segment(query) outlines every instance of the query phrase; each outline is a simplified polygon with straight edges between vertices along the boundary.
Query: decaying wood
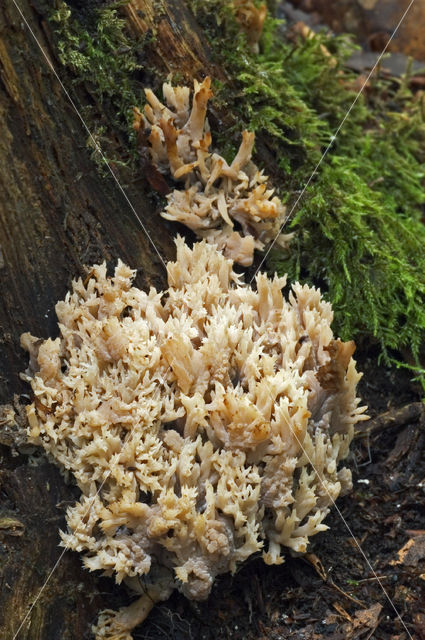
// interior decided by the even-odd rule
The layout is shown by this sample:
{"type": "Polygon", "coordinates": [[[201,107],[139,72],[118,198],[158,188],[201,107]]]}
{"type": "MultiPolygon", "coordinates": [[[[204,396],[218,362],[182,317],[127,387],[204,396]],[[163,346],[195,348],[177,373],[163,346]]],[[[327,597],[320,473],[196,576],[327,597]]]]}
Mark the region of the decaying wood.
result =
{"type": "Polygon", "coordinates": [[[223,79],[223,73],[210,60],[210,52],[195,20],[192,14],[181,0],[133,0],[122,7],[122,13],[126,17],[129,28],[136,38],[149,32],[155,35],[155,45],[151,53],[151,62],[157,70],[164,72],[179,72],[186,80],[205,75],[212,74],[219,79],[223,79]]]}
{"type": "MultiPolygon", "coordinates": [[[[0,431],[6,423],[28,391],[18,376],[26,367],[26,357],[19,346],[19,335],[25,330],[44,338],[56,332],[54,304],[65,295],[73,277],[85,274],[85,266],[105,259],[112,264],[119,256],[138,271],[138,286],[163,286],[166,280],[163,265],[112,179],[101,178],[87,148],[87,134],[17,12],[12,0],[2,0],[0,7],[0,237],[0,404],[8,406],[0,415],[0,431]]],[[[66,552],[39,598],[35,600],[60,555],[58,529],[65,527],[64,510],[76,497],[75,487],[67,485],[57,469],[42,459],[36,466],[28,464],[28,458],[12,448],[11,432],[6,430],[0,438],[0,638],[12,639],[30,607],[36,603],[16,640],[76,640],[90,637],[89,630],[100,608],[117,608],[128,601],[124,589],[120,601],[112,594],[112,582],[82,569],[80,556],[66,552]]],[[[178,71],[185,81],[208,74],[221,81],[225,74],[210,61],[210,53],[194,18],[182,0],[132,0],[121,8],[134,38],[152,31],[155,37],[154,45],[147,49],[147,64],[153,76],[178,71]]],[[[125,189],[164,260],[174,256],[172,236],[177,230],[162,220],[147,195],[151,189],[142,174],[141,180],[125,189]]],[[[53,3],[40,0],[19,0],[19,4],[37,37],[58,70],[67,88],[72,88],[71,79],[59,65],[47,14],[53,3]]],[[[368,434],[397,422],[382,416],[366,426],[368,434]]],[[[422,403],[414,403],[401,424],[419,420],[422,403]]],[[[79,105],[92,104],[93,96],[81,86],[75,96],[79,105]]],[[[213,117],[225,124],[232,114],[216,113],[213,106],[213,117]]],[[[266,171],[273,174],[268,164],[275,161],[264,152],[266,171]]]]}
{"type": "MultiPolygon", "coordinates": [[[[18,378],[25,364],[25,357],[19,346],[19,335],[24,329],[45,338],[55,331],[54,303],[64,295],[69,286],[71,276],[84,274],[84,265],[103,260],[115,261],[119,256],[141,271],[140,284],[163,284],[165,272],[161,263],[114,181],[100,178],[86,148],[87,134],[18,14],[11,0],[7,0],[0,9],[0,114],[2,125],[0,144],[0,287],[2,298],[0,309],[0,402],[8,402],[14,393],[24,389],[18,378]]],[[[173,255],[171,235],[152,209],[139,185],[128,189],[128,194],[150,234],[154,233],[159,252],[166,258],[173,255]]],[[[45,37],[49,27],[44,15],[33,9],[34,3],[22,2],[21,7],[45,50],[60,69],[49,43],[53,39],[45,37]]],[[[89,97],[83,94],[78,96],[82,104],[89,97]]]]}
{"type": "MultiPolygon", "coordinates": [[[[22,465],[22,459],[16,469],[0,469],[1,506],[0,516],[0,637],[6,640],[12,640],[29,608],[39,593],[52,568],[62,552],[58,545],[58,529],[65,526],[64,505],[72,498],[73,492],[65,483],[58,470],[53,465],[44,463],[39,466],[22,465]]],[[[85,637],[104,599],[100,594],[99,579],[82,568],[80,560],[72,553],[66,552],[16,638],[28,640],[72,640],[85,637]]]]}
{"type": "Polygon", "coordinates": [[[355,437],[358,438],[374,435],[384,430],[391,428],[401,427],[409,423],[415,423],[419,422],[424,426],[425,416],[425,406],[423,402],[414,402],[399,408],[395,408],[381,414],[369,421],[359,426],[355,432],[355,437]]]}
{"type": "MultiPolygon", "coordinates": [[[[0,290],[0,401],[11,414],[14,395],[29,392],[18,374],[26,368],[26,357],[19,345],[20,334],[25,330],[43,338],[56,333],[54,304],[65,295],[73,277],[85,274],[85,265],[105,260],[113,264],[119,257],[138,270],[137,285],[163,287],[165,280],[164,266],[113,180],[102,178],[90,157],[87,145],[87,134],[11,0],[3,0],[0,6],[0,290]]],[[[64,526],[64,505],[75,499],[75,489],[67,485],[57,469],[47,463],[29,467],[27,458],[8,448],[11,434],[4,431],[0,448],[1,463],[0,534],[0,638],[12,638],[60,554],[58,529],[64,526]]],[[[77,554],[65,553],[16,640],[72,640],[89,636],[89,630],[99,608],[118,605],[99,594],[99,578],[81,568],[81,560],[77,554]]],[[[209,53],[193,17],[180,0],[134,0],[122,8],[135,38],[151,30],[155,35],[155,45],[147,53],[147,63],[154,76],[177,70],[187,79],[208,72],[219,78],[221,73],[209,63],[209,53]]],[[[127,194],[164,260],[174,257],[173,229],[160,218],[148,196],[147,182],[142,175],[138,183],[126,187],[127,194]]],[[[68,89],[72,88],[71,79],[59,64],[47,15],[53,4],[40,0],[20,0],[19,5],[40,43],[55,66],[68,89]]],[[[92,95],[81,86],[73,96],[79,106],[93,103],[92,95]]]]}

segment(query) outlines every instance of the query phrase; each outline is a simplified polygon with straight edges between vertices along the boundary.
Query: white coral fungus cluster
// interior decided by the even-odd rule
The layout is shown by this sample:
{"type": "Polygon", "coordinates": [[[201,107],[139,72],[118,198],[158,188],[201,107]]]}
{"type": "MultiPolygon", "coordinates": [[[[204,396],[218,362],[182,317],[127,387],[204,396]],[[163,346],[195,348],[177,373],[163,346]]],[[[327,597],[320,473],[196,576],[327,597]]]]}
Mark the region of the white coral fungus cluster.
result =
{"type": "MultiPolygon", "coordinates": [[[[355,423],[365,417],[354,392],[359,376],[352,358],[353,344],[333,339],[331,305],[321,299],[319,290],[295,283],[287,301],[281,291],[286,279],[258,274],[255,289],[243,283],[228,260],[215,247],[203,241],[190,249],[180,237],[177,241],[177,262],[167,264],[169,289],[163,294],[152,288],[148,294],[132,286],[133,270],[119,262],[113,277],[107,277],[105,265],[95,266],[86,282],[74,281],[72,291],[56,307],[61,336],[43,341],[24,333],[22,342],[32,356],[27,375],[36,399],[28,408],[31,442],[41,445],[62,468],[72,472],[82,492],[81,500],[67,511],[68,533],[62,535],[68,548],[85,552],[84,563],[90,569],[116,575],[116,580],[158,575],[156,598],[167,597],[176,586],[189,598],[206,599],[217,574],[235,570],[238,564],[259,551],[268,564],[282,563],[281,547],[305,552],[309,537],[326,528],[323,521],[333,500],[350,486],[351,476],[347,468],[338,469],[338,462],[347,455],[355,423]]],[[[147,613],[139,613],[130,623],[122,612],[102,625],[97,637],[129,638],[128,630],[147,613]]]]}
{"type": "Polygon", "coordinates": [[[134,129],[150,131],[149,139],[152,162],[162,174],[170,174],[177,181],[182,181],[185,189],[174,189],[168,196],[168,203],[161,215],[165,218],[183,223],[200,237],[212,242],[223,251],[225,256],[244,266],[249,266],[253,259],[254,249],[262,249],[278,235],[277,242],[285,248],[293,234],[277,235],[284,219],[285,208],[268,183],[268,179],[251,160],[255,136],[253,132],[244,131],[240,147],[230,166],[220,154],[209,151],[212,141],[206,118],[208,100],[212,95],[209,76],[200,84],[195,79],[193,102],[190,110],[190,88],[182,86],[175,87],[167,83],[162,86],[166,107],[149,88],[145,91],[147,101],[143,114],[135,108],[134,129]]]}

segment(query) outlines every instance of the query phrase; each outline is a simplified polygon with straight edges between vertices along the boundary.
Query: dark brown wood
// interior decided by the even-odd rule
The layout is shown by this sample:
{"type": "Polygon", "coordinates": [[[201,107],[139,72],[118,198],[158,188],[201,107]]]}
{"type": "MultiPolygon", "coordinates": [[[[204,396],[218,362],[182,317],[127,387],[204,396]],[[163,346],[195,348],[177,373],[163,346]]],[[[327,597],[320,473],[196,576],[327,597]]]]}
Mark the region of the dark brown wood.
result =
{"type": "MultiPolygon", "coordinates": [[[[72,278],[85,274],[85,266],[105,260],[113,264],[119,257],[138,270],[137,285],[162,288],[166,281],[165,267],[114,181],[100,176],[87,147],[88,135],[11,0],[3,0],[0,6],[0,405],[9,404],[29,391],[18,375],[27,367],[26,356],[19,346],[20,333],[27,331],[42,338],[56,334],[55,302],[64,297],[72,278]]],[[[42,461],[41,466],[29,466],[27,456],[11,448],[14,425],[7,424],[10,408],[0,413],[0,565],[0,637],[11,640],[60,555],[59,528],[65,525],[64,508],[79,493],[70,485],[66,485],[57,468],[42,461]]],[[[90,637],[90,627],[100,608],[128,602],[123,588],[121,603],[109,600],[100,587],[99,577],[82,569],[79,555],[67,552],[60,562],[18,636],[18,640],[71,640],[90,637]]],[[[155,31],[155,47],[150,47],[148,63],[153,76],[164,76],[168,71],[178,69],[187,78],[214,71],[208,61],[208,53],[192,15],[179,0],[158,2],[135,0],[121,10],[136,38],[148,30],[155,31]]],[[[177,229],[163,221],[146,194],[152,189],[141,175],[137,182],[126,187],[126,192],[164,261],[174,257],[173,236],[177,229]]],[[[68,90],[72,88],[71,79],[58,62],[47,14],[51,4],[36,0],[19,0],[19,5],[41,45],[53,63],[68,90]]],[[[73,97],[80,107],[94,100],[81,86],[73,97]]],[[[113,581],[105,579],[104,591],[113,591],[113,581]]]]}
{"type": "Polygon", "coordinates": [[[373,419],[359,424],[355,432],[355,438],[361,438],[378,434],[385,430],[392,428],[399,428],[408,424],[413,424],[419,422],[423,427],[425,418],[425,406],[423,402],[414,402],[404,406],[392,409],[377,416],[373,419]]]}
{"type": "MultiPolygon", "coordinates": [[[[2,123],[0,144],[0,402],[8,402],[14,393],[25,389],[18,377],[25,365],[25,356],[19,346],[19,336],[25,330],[43,338],[55,332],[54,304],[69,288],[71,278],[83,274],[85,265],[104,260],[113,261],[120,257],[140,272],[139,285],[164,285],[165,270],[142,228],[112,178],[106,180],[99,175],[87,147],[88,135],[11,0],[7,0],[0,6],[0,116],[2,123]]],[[[155,35],[155,43],[147,51],[148,65],[153,74],[163,77],[170,71],[177,71],[188,81],[210,74],[217,79],[224,79],[223,71],[210,62],[208,47],[191,13],[181,0],[133,0],[121,9],[135,38],[150,32],[155,35]]],[[[164,259],[170,258],[174,252],[172,238],[175,228],[164,223],[142,192],[147,183],[142,177],[138,183],[126,188],[126,192],[164,259]]],[[[19,5],[41,45],[63,78],[64,84],[71,88],[71,80],[58,63],[44,3],[22,0],[19,5]]],[[[74,98],[79,105],[90,103],[92,97],[81,90],[74,98]]]]}
{"type": "MultiPolygon", "coordinates": [[[[62,553],[62,549],[58,547],[59,539],[58,530],[65,527],[64,506],[70,501],[73,492],[53,465],[44,462],[41,466],[18,465],[16,469],[1,469],[0,474],[1,507],[0,524],[0,636],[6,640],[12,640],[25,616],[62,553]]],[[[73,640],[86,637],[91,625],[104,601],[100,593],[98,577],[84,570],[77,555],[66,551],[17,636],[18,639],[73,640]]]]}
{"type": "Polygon", "coordinates": [[[151,31],[155,37],[155,46],[152,52],[152,62],[157,69],[167,73],[172,72],[179,72],[186,80],[190,81],[195,77],[213,74],[216,79],[223,79],[223,72],[210,62],[210,50],[192,14],[181,0],[132,0],[129,4],[122,6],[122,13],[126,16],[129,28],[136,37],[151,31]]]}

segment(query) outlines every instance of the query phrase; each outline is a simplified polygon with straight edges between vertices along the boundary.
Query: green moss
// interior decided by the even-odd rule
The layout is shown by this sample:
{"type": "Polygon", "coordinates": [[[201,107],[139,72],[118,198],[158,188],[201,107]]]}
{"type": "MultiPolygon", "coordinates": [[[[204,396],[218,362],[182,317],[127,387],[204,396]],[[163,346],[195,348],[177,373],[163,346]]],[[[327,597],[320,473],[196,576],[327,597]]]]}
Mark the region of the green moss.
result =
{"type": "MultiPolygon", "coordinates": [[[[384,79],[379,77],[369,83],[366,94],[356,103],[325,160],[306,191],[286,229],[298,232],[295,241],[287,255],[280,250],[273,250],[267,260],[268,268],[320,286],[332,302],[335,313],[335,329],[344,339],[368,337],[379,341],[386,360],[390,359],[390,350],[408,348],[417,362],[425,334],[425,229],[421,221],[425,196],[425,131],[423,98],[409,92],[407,79],[384,79]]],[[[290,209],[353,101],[358,89],[358,77],[344,66],[354,47],[348,37],[331,37],[321,34],[309,40],[289,41],[278,21],[268,18],[258,56],[250,52],[227,2],[208,0],[208,10],[196,0],[187,0],[207,33],[217,62],[227,70],[229,83],[220,85],[217,98],[237,115],[235,130],[245,126],[257,132],[257,142],[265,146],[278,162],[281,172],[273,178],[290,209]]]]}
{"type": "MultiPolygon", "coordinates": [[[[124,146],[117,139],[117,135],[127,142],[131,131],[132,115],[132,107],[140,102],[142,86],[137,77],[143,69],[141,61],[148,38],[136,41],[128,36],[125,29],[126,21],[119,16],[119,8],[122,2],[114,3],[99,9],[89,8],[79,14],[73,10],[64,2],[60,2],[58,8],[51,12],[50,19],[54,25],[60,62],[71,71],[75,87],[82,87],[91,95],[91,104],[82,108],[83,115],[95,139],[110,162],[123,166],[131,166],[135,158],[134,145],[126,145],[127,151],[123,152],[124,146]]],[[[103,162],[93,148],[94,159],[103,167],[103,162]]],[[[95,147],[93,140],[89,139],[88,146],[95,147]]]]}
{"type": "MultiPolygon", "coordinates": [[[[423,225],[425,137],[423,101],[409,91],[407,79],[376,79],[369,84],[366,96],[359,99],[286,228],[298,231],[290,252],[273,251],[268,258],[268,268],[319,285],[333,303],[335,312],[335,330],[345,338],[373,337],[379,342],[388,361],[391,349],[409,348],[417,361],[425,330],[425,229],[423,225]]],[[[242,127],[257,131],[257,142],[271,159],[272,178],[289,208],[296,199],[358,91],[358,77],[346,69],[345,62],[354,48],[348,37],[317,36],[310,40],[289,40],[279,21],[267,18],[259,54],[252,54],[234,17],[230,0],[186,0],[202,27],[216,62],[222,67],[229,80],[215,85],[215,102],[234,114],[232,131],[213,131],[217,147],[230,160],[239,144],[242,127]],[[323,46],[327,48],[332,56],[324,55],[323,46]]],[[[75,84],[90,91],[93,103],[84,113],[108,157],[133,167],[134,147],[131,143],[131,106],[140,104],[142,83],[151,85],[151,78],[141,78],[145,41],[135,42],[126,36],[124,21],[119,17],[118,4],[76,15],[64,2],[51,16],[57,28],[58,47],[63,64],[72,71],[75,84]]]]}

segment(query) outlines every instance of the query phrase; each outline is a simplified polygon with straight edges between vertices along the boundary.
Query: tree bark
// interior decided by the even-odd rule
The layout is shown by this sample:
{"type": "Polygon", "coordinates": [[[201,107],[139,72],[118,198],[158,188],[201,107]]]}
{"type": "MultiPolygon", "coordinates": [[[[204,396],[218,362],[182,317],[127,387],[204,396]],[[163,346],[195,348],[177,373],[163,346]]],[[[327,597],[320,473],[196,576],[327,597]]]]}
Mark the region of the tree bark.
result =
{"type": "MultiPolygon", "coordinates": [[[[102,178],[90,157],[86,144],[88,135],[12,0],[3,0],[0,6],[0,111],[2,126],[0,142],[0,405],[12,401],[14,394],[27,394],[29,389],[18,377],[26,367],[26,357],[18,343],[23,330],[44,338],[57,333],[54,305],[69,289],[71,278],[85,274],[85,266],[105,260],[114,264],[119,257],[138,271],[137,284],[142,287],[153,285],[161,289],[165,283],[164,261],[173,257],[172,227],[162,220],[144,192],[144,178],[126,188],[126,192],[156,246],[159,256],[112,178],[102,178]]],[[[2,460],[0,476],[0,637],[13,639],[31,604],[35,604],[16,639],[40,640],[75,639],[86,637],[99,609],[111,605],[111,600],[100,592],[112,590],[112,580],[102,587],[98,577],[82,569],[80,556],[67,552],[56,567],[59,554],[59,528],[65,526],[64,505],[75,499],[76,490],[65,483],[58,470],[46,462],[36,466],[29,466],[26,456],[19,455],[3,445],[0,449],[2,460]],[[53,568],[53,573],[37,601],[37,596],[53,568]]],[[[148,52],[150,68],[159,73],[178,70],[186,77],[214,70],[208,60],[208,53],[193,17],[180,0],[134,0],[122,10],[134,35],[139,36],[149,30],[155,30],[155,46],[148,52]]],[[[72,81],[59,65],[50,26],[46,18],[51,5],[39,0],[19,0],[19,5],[34,34],[68,89],[72,81]]],[[[81,87],[73,98],[80,107],[92,99],[81,87]]]]}

